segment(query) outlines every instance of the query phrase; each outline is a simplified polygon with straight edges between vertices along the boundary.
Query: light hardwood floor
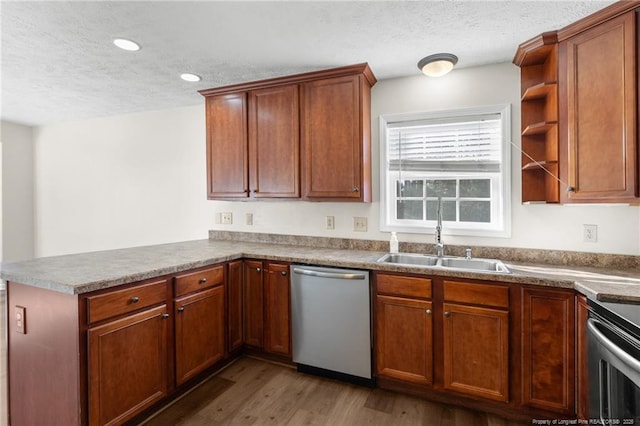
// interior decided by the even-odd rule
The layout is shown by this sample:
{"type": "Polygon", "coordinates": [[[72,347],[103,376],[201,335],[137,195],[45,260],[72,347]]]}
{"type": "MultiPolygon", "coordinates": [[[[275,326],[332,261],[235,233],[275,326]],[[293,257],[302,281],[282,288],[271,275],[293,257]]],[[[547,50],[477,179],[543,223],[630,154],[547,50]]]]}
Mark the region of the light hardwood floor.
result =
{"type": "Polygon", "coordinates": [[[447,426],[522,426],[528,424],[513,422],[491,415],[431,402],[378,389],[371,389],[299,373],[292,368],[248,357],[243,357],[165,410],[142,424],[149,426],[179,425],[183,426],[238,425],[350,425],[383,426],[410,425],[447,426]]]}

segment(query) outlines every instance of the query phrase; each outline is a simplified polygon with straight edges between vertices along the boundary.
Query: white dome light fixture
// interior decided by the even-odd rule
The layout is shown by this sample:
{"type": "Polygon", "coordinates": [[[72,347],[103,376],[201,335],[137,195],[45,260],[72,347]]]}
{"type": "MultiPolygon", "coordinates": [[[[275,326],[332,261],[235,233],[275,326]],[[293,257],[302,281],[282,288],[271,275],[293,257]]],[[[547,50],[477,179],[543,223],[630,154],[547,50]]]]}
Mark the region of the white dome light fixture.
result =
{"type": "Polygon", "coordinates": [[[458,61],[458,56],[448,53],[438,53],[436,54],[430,55],[422,59],[418,63],[418,68],[426,75],[432,77],[440,77],[450,72],[458,61]]]}
{"type": "Polygon", "coordinates": [[[114,45],[115,45],[121,49],[129,51],[137,51],[141,48],[139,44],[131,40],[119,38],[113,40],[114,45]]]}
{"type": "Polygon", "coordinates": [[[184,73],[180,75],[180,77],[181,79],[188,82],[197,82],[201,81],[201,77],[198,75],[190,73],[184,73]]]}

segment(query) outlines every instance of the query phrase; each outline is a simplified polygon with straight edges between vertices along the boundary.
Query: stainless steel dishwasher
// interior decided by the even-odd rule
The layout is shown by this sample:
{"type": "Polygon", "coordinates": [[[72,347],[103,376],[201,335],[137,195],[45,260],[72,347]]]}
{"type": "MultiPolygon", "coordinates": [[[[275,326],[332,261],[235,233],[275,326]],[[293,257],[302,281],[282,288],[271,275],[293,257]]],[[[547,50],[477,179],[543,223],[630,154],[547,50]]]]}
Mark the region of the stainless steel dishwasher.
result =
{"type": "Polygon", "coordinates": [[[292,348],[293,360],[297,365],[298,371],[326,376],[368,386],[373,386],[371,355],[371,310],[369,272],[360,270],[350,270],[300,265],[291,265],[291,272],[292,348]]]}

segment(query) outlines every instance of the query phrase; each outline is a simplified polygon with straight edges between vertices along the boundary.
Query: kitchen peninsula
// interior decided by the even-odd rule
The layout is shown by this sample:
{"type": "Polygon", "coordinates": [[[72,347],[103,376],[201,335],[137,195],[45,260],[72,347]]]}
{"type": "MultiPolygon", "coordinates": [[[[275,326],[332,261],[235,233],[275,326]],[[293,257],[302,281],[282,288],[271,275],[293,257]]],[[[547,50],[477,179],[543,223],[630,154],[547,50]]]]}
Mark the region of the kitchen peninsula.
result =
{"type": "MultiPolygon", "coordinates": [[[[212,231],[206,240],[43,258],[25,262],[3,264],[1,275],[8,283],[10,413],[15,424],[34,423],[49,418],[63,419],[66,424],[117,424],[154,408],[195,384],[197,379],[227,363],[244,350],[287,362],[291,356],[242,343],[243,321],[247,321],[246,300],[247,271],[245,264],[258,262],[269,281],[269,271],[277,266],[284,272],[291,262],[369,270],[374,278],[373,301],[383,302],[402,294],[405,277],[418,279],[434,290],[429,302],[447,302],[447,288],[455,288],[464,299],[464,291],[499,292],[509,332],[503,342],[509,358],[497,366],[503,373],[500,397],[489,397],[483,388],[469,393],[462,389],[443,387],[438,367],[431,385],[399,380],[379,365],[374,367],[380,386],[440,400],[450,398],[452,402],[520,418],[529,418],[535,413],[576,416],[574,376],[576,361],[575,341],[580,332],[573,319],[578,301],[585,297],[640,302],[640,277],[634,256],[599,256],[565,252],[564,265],[535,264],[549,254],[543,251],[473,248],[480,257],[500,257],[510,269],[510,274],[454,270],[377,263],[385,251],[387,242],[212,231]],[[535,325],[536,311],[545,307],[538,303],[567,310],[557,323],[569,334],[567,342],[556,342],[566,353],[558,354],[562,360],[560,379],[571,384],[561,389],[560,401],[550,398],[546,407],[534,392],[559,392],[536,382],[537,371],[531,372],[532,385],[523,390],[517,385],[524,376],[525,347],[534,352],[536,342],[519,335],[525,325],[519,318],[530,314],[535,325]],[[200,321],[185,315],[197,303],[208,303],[219,327],[203,331],[214,345],[189,340],[190,332],[200,321]],[[127,353],[126,347],[114,341],[116,333],[131,330],[124,343],[144,342],[151,349],[134,352],[128,361],[147,362],[147,369],[120,359],[105,360],[105,348],[127,353]],[[142,384],[136,401],[105,401],[108,382],[129,384],[130,380],[142,384]],[[180,356],[180,345],[196,345],[185,354],[198,353],[201,358],[190,360],[180,356]],[[121,377],[131,369],[153,377],[121,377]],[[593,259],[599,259],[600,269],[586,266],[593,259]],[[100,370],[99,366],[116,366],[115,371],[100,370]],[[48,407],[31,411],[26,407],[48,407]]],[[[384,328],[379,304],[373,319],[377,345],[383,345],[378,335],[384,328]]],[[[431,246],[401,245],[401,251],[430,251],[431,246]]],[[[382,363],[385,347],[377,346],[378,362],[382,363]]],[[[439,347],[444,336],[438,332],[433,348],[439,347]]],[[[452,254],[465,248],[450,247],[452,254]]],[[[442,362],[438,354],[433,362],[442,362]]],[[[284,323],[285,333],[291,325],[284,323]]]]}

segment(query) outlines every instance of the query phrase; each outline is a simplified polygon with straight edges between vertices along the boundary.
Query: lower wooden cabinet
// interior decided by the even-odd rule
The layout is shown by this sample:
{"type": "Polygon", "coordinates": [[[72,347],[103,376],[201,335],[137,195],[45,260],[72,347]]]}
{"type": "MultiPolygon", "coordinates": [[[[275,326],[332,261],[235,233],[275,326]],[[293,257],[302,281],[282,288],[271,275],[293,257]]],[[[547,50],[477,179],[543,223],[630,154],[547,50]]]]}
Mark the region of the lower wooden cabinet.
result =
{"type": "Polygon", "coordinates": [[[265,319],[265,338],[264,351],[271,353],[291,357],[290,306],[290,292],[289,265],[285,264],[267,263],[267,273],[265,279],[264,305],[265,319]]]}
{"type": "Polygon", "coordinates": [[[175,346],[176,382],[179,386],[225,357],[225,303],[224,284],[219,286],[175,299],[175,346]]]}
{"type": "Polygon", "coordinates": [[[264,312],[263,265],[262,261],[248,260],[244,262],[244,300],[243,304],[244,320],[243,328],[244,344],[251,347],[261,349],[263,347],[264,312]]]}
{"type": "Polygon", "coordinates": [[[571,291],[523,287],[522,292],[522,391],[523,405],[570,415],[575,415],[575,293],[571,291]]]}
{"type": "Polygon", "coordinates": [[[167,374],[169,317],[166,304],[156,307],[115,320],[88,330],[88,412],[90,425],[111,425],[120,424],[167,396],[168,388],[168,378],[167,374]]]}
{"type": "Polygon", "coordinates": [[[432,303],[429,301],[382,295],[376,295],[376,318],[375,325],[376,347],[376,372],[378,376],[386,377],[422,385],[431,385],[433,378],[432,328],[432,303]]]}
{"type": "Polygon", "coordinates": [[[509,397],[508,389],[509,377],[509,315],[507,311],[490,308],[446,303],[442,306],[444,311],[443,332],[444,388],[461,393],[499,401],[507,401],[509,397]]]}
{"type": "MultiPolygon", "coordinates": [[[[482,410],[533,416],[573,418],[576,414],[575,355],[575,291],[507,283],[381,273],[375,273],[376,286],[374,319],[375,369],[379,386],[419,394],[442,401],[450,399],[463,401],[471,407],[482,410]]],[[[584,415],[586,408],[582,406],[579,415],[584,415]]],[[[580,381],[586,381],[583,371],[580,381]]]]}
{"type": "Polygon", "coordinates": [[[228,335],[228,351],[233,352],[240,349],[243,343],[243,269],[244,263],[241,259],[228,263],[227,288],[227,303],[228,309],[227,313],[228,335]]]}
{"type": "Polygon", "coordinates": [[[244,344],[252,348],[291,359],[290,304],[290,294],[289,263],[264,262],[255,260],[246,260],[244,271],[244,344]]]}

